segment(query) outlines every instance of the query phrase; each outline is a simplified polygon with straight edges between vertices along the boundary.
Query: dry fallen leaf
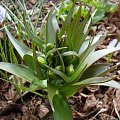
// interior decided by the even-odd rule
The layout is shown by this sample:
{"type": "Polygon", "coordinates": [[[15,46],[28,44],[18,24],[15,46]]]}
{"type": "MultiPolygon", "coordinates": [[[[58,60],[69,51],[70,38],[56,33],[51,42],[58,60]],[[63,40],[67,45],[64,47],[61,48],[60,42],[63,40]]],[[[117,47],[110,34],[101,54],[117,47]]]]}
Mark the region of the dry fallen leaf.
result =
{"type": "Polygon", "coordinates": [[[29,1],[33,4],[35,4],[37,0],[31,0],[29,1]]]}
{"type": "Polygon", "coordinates": [[[114,100],[116,104],[116,107],[119,113],[120,110],[120,102],[119,104],[120,100],[120,90],[116,90],[116,94],[114,100]]]}
{"type": "Polygon", "coordinates": [[[39,120],[39,118],[38,118],[32,114],[30,113],[25,113],[22,118],[22,120],[39,120]]]}
{"type": "Polygon", "coordinates": [[[86,87],[89,91],[93,93],[99,90],[99,86],[97,85],[94,85],[86,87]]]}
{"type": "Polygon", "coordinates": [[[42,118],[49,112],[49,109],[43,105],[41,105],[39,111],[39,117],[42,118]]]}
{"type": "Polygon", "coordinates": [[[4,34],[3,31],[0,31],[0,38],[3,39],[4,38],[4,34]]]}
{"type": "Polygon", "coordinates": [[[90,109],[95,107],[98,101],[96,99],[94,95],[95,94],[91,94],[90,96],[89,94],[87,98],[83,109],[85,112],[90,110],[90,109]]]}

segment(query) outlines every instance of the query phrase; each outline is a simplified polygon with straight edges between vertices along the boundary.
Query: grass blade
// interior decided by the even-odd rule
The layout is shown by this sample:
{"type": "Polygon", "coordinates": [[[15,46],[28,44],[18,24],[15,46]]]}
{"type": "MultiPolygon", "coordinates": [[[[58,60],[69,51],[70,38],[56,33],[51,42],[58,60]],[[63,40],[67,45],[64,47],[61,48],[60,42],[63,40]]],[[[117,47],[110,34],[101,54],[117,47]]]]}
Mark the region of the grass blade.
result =
{"type": "Polygon", "coordinates": [[[41,50],[43,48],[43,44],[45,44],[45,42],[40,39],[35,35],[34,31],[31,31],[29,26],[28,25],[26,21],[25,14],[25,12],[23,16],[23,20],[25,28],[25,29],[29,36],[36,44],[37,45],[40,47],[41,50]]]}

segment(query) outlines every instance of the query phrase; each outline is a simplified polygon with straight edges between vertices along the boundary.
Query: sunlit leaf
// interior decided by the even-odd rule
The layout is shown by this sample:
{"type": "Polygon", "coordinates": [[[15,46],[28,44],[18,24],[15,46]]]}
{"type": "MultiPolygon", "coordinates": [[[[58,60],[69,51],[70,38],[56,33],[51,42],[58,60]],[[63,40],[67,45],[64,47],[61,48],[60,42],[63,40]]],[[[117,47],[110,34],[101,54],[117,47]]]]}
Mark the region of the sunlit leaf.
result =
{"type": "Polygon", "coordinates": [[[81,81],[74,84],[72,85],[84,85],[82,86],[87,85],[93,84],[100,83],[101,83],[111,80],[111,78],[109,77],[91,77],[93,78],[89,78],[84,80],[79,80],[81,81]]]}
{"type": "Polygon", "coordinates": [[[4,9],[5,8],[0,5],[0,22],[2,23],[6,17],[6,10],[4,9]]]}
{"type": "Polygon", "coordinates": [[[46,43],[51,43],[55,44],[56,40],[56,31],[60,29],[59,28],[56,18],[56,15],[54,10],[51,10],[48,16],[48,18],[46,26],[46,43]]]}
{"type": "Polygon", "coordinates": [[[10,40],[15,48],[22,58],[24,58],[22,57],[26,54],[32,54],[32,50],[24,45],[25,44],[20,43],[19,41],[14,38],[8,30],[6,26],[5,29],[5,30],[10,40]]]}
{"type": "Polygon", "coordinates": [[[61,88],[61,93],[62,91],[64,95],[67,96],[71,96],[75,94],[77,92],[82,88],[86,86],[91,85],[102,83],[106,82],[112,79],[113,78],[107,77],[91,77],[93,78],[89,78],[84,80],[78,80],[81,82],[76,82],[75,84],[71,84],[67,86],[63,86],[65,87],[61,88]]]}
{"type": "Polygon", "coordinates": [[[43,81],[39,80],[39,79],[35,73],[28,67],[23,65],[16,65],[12,63],[0,62],[0,69],[3,70],[4,70],[21,78],[31,83],[31,82],[35,81],[33,82],[37,83],[35,82],[39,83],[39,86],[45,88],[46,86],[46,85],[43,81]]]}
{"type": "Polygon", "coordinates": [[[25,17],[25,15],[23,15],[23,20],[26,32],[27,32],[29,36],[36,44],[36,45],[40,47],[41,50],[43,46],[44,43],[45,45],[45,41],[42,40],[38,37],[37,36],[34,32],[36,32],[31,30],[30,29],[30,28],[27,23],[25,17]]]}
{"type": "Polygon", "coordinates": [[[41,87],[41,82],[45,87],[43,88],[46,88],[47,84],[47,80],[41,80],[39,81],[32,81],[32,82],[29,87],[29,91],[32,92],[37,91],[35,90],[43,89],[42,85],[41,87]]]}
{"type": "Polygon", "coordinates": [[[85,63],[87,64],[87,68],[88,67],[101,58],[106,55],[110,53],[114,52],[118,50],[120,50],[120,48],[118,47],[112,47],[109,49],[104,49],[96,51],[88,55],[84,62],[83,61],[83,65],[85,63]]]}
{"type": "MultiPolygon", "coordinates": [[[[82,46],[80,47],[80,50],[79,50],[79,55],[81,55],[83,53],[84,54],[85,51],[86,56],[89,55],[89,53],[91,53],[99,44],[101,44],[103,41],[105,39],[106,35],[102,35],[102,34],[100,34],[93,37],[94,37],[85,41],[85,42],[82,44],[82,46]],[[86,51],[87,51],[87,54],[86,54],[86,51]],[[92,42],[91,42],[92,41],[92,42]],[[90,42],[91,42],[91,43],[90,42]],[[88,50],[87,49],[88,49],[88,50]]],[[[84,56],[85,57],[85,56],[84,56]]]]}
{"type": "Polygon", "coordinates": [[[120,44],[118,40],[116,39],[115,39],[111,41],[107,47],[108,49],[112,47],[116,47],[115,46],[120,48],[120,44]]]}
{"type": "Polygon", "coordinates": [[[98,85],[111,87],[118,89],[120,89],[120,83],[113,80],[103,83],[99,83],[95,85],[98,85]]]}

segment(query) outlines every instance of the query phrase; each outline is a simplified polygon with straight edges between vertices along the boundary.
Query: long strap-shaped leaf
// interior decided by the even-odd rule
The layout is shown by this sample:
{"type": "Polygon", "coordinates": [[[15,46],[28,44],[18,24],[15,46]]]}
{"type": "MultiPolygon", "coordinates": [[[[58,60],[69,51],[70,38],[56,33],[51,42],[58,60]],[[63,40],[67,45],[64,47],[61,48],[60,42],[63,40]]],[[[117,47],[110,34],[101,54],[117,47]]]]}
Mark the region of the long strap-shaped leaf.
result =
{"type": "MultiPolygon", "coordinates": [[[[7,34],[9,39],[15,48],[22,58],[23,58],[25,54],[33,55],[33,53],[32,49],[29,48],[14,38],[8,30],[6,26],[5,29],[5,30],[7,34]]],[[[37,52],[40,56],[44,56],[41,52],[37,52]]]]}
{"type": "Polygon", "coordinates": [[[120,48],[118,47],[111,47],[113,48],[99,50],[91,53],[91,55],[90,53],[86,59],[85,59],[83,63],[78,65],[78,67],[75,71],[75,72],[71,77],[71,81],[73,81],[77,79],[78,80],[79,80],[83,73],[83,70],[85,70],[94,63],[101,58],[106,55],[110,53],[114,52],[118,50],[120,50],[120,48]]]}
{"type": "Polygon", "coordinates": [[[104,49],[96,51],[88,55],[88,56],[83,63],[86,63],[87,64],[87,68],[88,67],[101,58],[106,55],[110,53],[114,52],[118,50],[120,50],[120,47],[112,47],[108,49],[104,49]]]}
{"type": "Polygon", "coordinates": [[[46,26],[46,43],[51,43],[55,44],[56,40],[56,31],[60,29],[59,28],[56,18],[56,14],[54,12],[56,11],[53,10],[52,9],[48,15],[48,18],[46,26]]]}
{"type": "Polygon", "coordinates": [[[81,89],[82,88],[88,85],[90,85],[102,83],[106,82],[112,79],[109,77],[91,77],[93,78],[89,78],[84,80],[79,80],[81,81],[74,84],[69,85],[62,88],[61,89],[61,90],[65,96],[71,96],[81,89]]]}
{"type": "Polygon", "coordinates": [[[45,45],[45,41],[42,40],[35,35],[34,31],[31,31],[30,28],[27,23],[25,17],[24,13],[23,15],[23,20],[25,28],[26,31],[31,39],[35,42],[37,46],[39,46],[40,49],[42,49],[43,45],[44,43],[45,45]]]}
{"type": "Polygon", "coordinates": [[[85,50],[80,56],[80,62],[82,63],[91,52],[92,54],[92,50],[93,52],[97,46],[102,43],[106,36],[104,36],[100,34],[101,35],[96,35],[93,40],[92,43],[91,42],[89,46],[89,42],[87,48],[85,50]],[[94,42],[95,42],[95,43],[94,44],[94,42]]]}
{"type": "Polygon", "coordinates": [[[8,37],[12,43],[15,48],[18,52],[23,59],[23,56],[28,53],[29,55],[29,53],[32,54],[32,50],[27,47],[23,44],[21,43],[13,37],[9,31],[8,30],[6,26],[5,29],[5,30],[8,36],[8,37]]]}
{"type": "Polygon", "coordinates": [[[47,86],[48,94],[48,98],[52,109],[54,112],[53,103],[53,98],[56,93],[56,90],[57,92],[59,88],[53,84],[48,81],[47,82],[47,86]]]}
{"type": "Polygon", "coordinates": [[[69,27],[70,25],[73,13],[74,11],[75,5],[74,3],[70,10],[65,21],[64,21],[62,29],[61,29],[59,37],[61,38],[65,33],[69,27]]]}
{"type": "Polygon", "coordinates": [[[47,79],[40,81],[34,81],[30,84],[29,89],[29,91],[33,92],[42,88],[46,88],[47,84],[47,79]],[[42,87],[41,84],[42,83],[45,87],[42,87]]]}
{"type": "Polygon", "coordinates": [[[46,86],[45,81],[43,81],[39,80],[39,79],[35,73],[28,67],[23,65],[17,65],[12,63],[0,62],[0,69],[6,71],[19,77],[29,82],[30,83],[35,82],[33,83],[37,83],[40,87],[45,88],[47,85],[46,86]]]}
{"type": "Polygon", "coordinates": [[[100,76],[104,76],[112,71],[119,66],[120,66],[120,61],[119,63],[113,66],[100,74],[98,75],[100,76]]]}
{"type": "Polygon", "coordinates": [[[99,83],[95,85],[99,85],[111,87],[118,89],[120,89],[120,83],[117,82],[113,80],[103,83],[99,83]]]}
{"type": "Polygon", "coordinates": [[[59,94],[55,94],[53,98],[54,114],[53,112],[54,118],[54,120],[73,120],[72,115],[72,113],[69,105],[66,99],[66,98],[59,94]]]}
{"type": "MultiPolygon", "coordinates": [[[[96,77],[108,70],[108,67],[111,65],[107,64],[96,64],[91,66],[86,70],[85,71],[81,77],[81,79],[87,79],[92,77],[96,77]]],[[[101,77],[103,77],[102,75],[101,77]]]]}
{"type": "MultiPolygon", "coordinates": [[[[75,18],[73,22],[72,22],[70,27],[69,28],[69,29],[66,34],[67,34],[67,38],[66,42],[67,42],[71,41],[73,45],[72,50],[78,52],[79,52],[79,50],[82,44],[85,40],[86,34],[87,32],[84,33],[85,26],[86,26],[88,22],[91,18],[90,13],[90,11],[89,11],[87,16],[86,16],[82,22],[80,22],[81,12],[81,8],[80,8],[77,15],[76,20],[75,18]]],[[[90,23],[89,24],[90,26],[90,23]]]]}

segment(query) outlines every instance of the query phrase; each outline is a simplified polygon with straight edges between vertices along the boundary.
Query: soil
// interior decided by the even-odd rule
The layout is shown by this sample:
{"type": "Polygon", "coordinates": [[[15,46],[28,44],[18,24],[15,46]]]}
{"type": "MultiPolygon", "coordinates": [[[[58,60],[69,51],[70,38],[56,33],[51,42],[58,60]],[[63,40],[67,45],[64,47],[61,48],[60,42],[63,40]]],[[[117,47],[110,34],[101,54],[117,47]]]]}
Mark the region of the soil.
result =
{"type": "MultiPolygon", "coordinates": [[[[119,117],[120,111],[120,103],[119,105],[120,97],[120,90],[109,87],[97,86],[89,86],[83,89],[82,89],[71,98],[69,100],[73,114],[74,120],[120,120],[120,115],[119,117]]],[[[41,120],[45,115],[51,111],[51,108],[47,98],[41,97],[36,95],[32,93],[28,93],[26,92],[23,96],[21,101],[21,99],[18,95],[13,85],[10,84],[0,80],[0,120],[41,120]]],[[[115,12],[110,15],[105,21],[102,21],[96,24],[97,28],[96,30],[91,31],[91,34],[97,34],[102,31],[108,31],[113,35],[107,38],[105,42],[96,49],[100,49],[105,48],[108,43],[119,36],[120,36],[120,6],[119,9],[115,12]]],[[[110,58],[110,62],[113,66],[114,65],[119,62],[120,62],[120,51],[118,51],[113,54],[113,56],[111,60],[110,58]]],[[[120,67],[116,69],[111,73],[108,75],[116,75],[116,81],[120,83],[120,67]]],[[[35,4],[36,0],[30,0],[26,2],[29,9],[33,4],[35,4]]],[[[46,14],[46,11],[52,6],[48,3],[46,3],[43,10],[46,14]]],[[[104,57],[97,62],[101,63],[105,63],[108,57],[104,57]]],[[[42,94],[44,92],[42,91],[38,91],[42,94]]],[[[5,2],[9,2],[8,0],[5,2]]]]}

